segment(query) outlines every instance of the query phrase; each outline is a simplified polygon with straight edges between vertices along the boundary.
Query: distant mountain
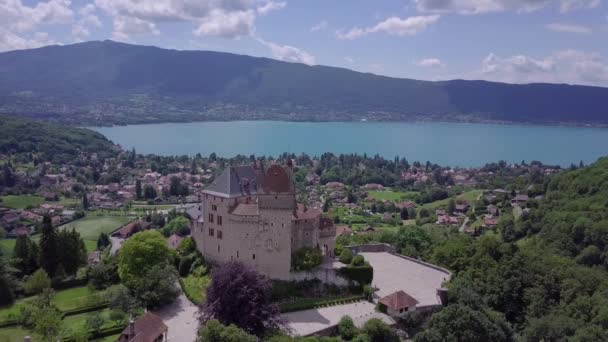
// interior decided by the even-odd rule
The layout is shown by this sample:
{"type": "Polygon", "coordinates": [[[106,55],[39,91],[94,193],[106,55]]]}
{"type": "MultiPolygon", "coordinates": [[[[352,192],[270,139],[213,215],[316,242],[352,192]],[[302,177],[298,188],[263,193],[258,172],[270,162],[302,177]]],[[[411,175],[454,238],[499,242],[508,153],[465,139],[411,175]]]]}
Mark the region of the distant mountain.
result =
{"type": "Polygon", "coordinates": [[[510,122],[608,124],[608,88],[554,84],[515,85],[489,82],[460,80],[436,82],[392,78],[327,66],[313,66],[211,51],[180,51],[106,41],[96,41],[64,46],[49,46],[41,48],[0,53],[0,113],[17,114],[76,124],[104,124],[204,120],[265,119],[325,121],[346,120],[437,120],[483,122],[510,122]]]}

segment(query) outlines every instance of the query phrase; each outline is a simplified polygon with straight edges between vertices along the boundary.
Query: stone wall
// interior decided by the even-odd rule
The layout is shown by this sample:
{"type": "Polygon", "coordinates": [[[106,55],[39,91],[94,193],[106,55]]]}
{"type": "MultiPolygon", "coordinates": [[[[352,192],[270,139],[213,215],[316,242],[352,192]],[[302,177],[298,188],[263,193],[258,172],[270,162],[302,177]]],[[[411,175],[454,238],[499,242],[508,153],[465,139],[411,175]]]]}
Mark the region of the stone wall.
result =
{"type": "Polygon", "coordinates": [[[317,279],[323,283],[327,284],[331,284],[339,286],[348,286],[352,284],[351,281],[338,275],[338,269],[322,267],[318,267],[308,272],[291,272],[288,279],[283,279],[281,280],[297,281],[301,281],[317,279]]]}

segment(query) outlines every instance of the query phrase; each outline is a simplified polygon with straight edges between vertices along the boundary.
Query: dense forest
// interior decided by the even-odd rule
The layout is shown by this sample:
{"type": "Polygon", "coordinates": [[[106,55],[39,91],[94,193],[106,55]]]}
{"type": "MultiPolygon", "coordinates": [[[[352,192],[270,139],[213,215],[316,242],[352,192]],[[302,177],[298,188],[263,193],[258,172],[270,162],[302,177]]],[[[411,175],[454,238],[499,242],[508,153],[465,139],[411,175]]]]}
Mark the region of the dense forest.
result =
{"type": "Polygon", "coordinates": [[[270,59],[208,51],[180,51],[106,41],[96,41],[63,46],[50,46],[41,48],[0,53],[0,113],[25,115],[79,125],[86,124],[102,125],[150,122],[263,119],[300,121],[397,120],[431,120],[487,122],[534,122],[539,123],[608,124],[602,104],[608,93],[606,88],[557,84],[535,84],[519,85],[479,81],[458,80],[435,82],[393,78],[339,68],[288,63],[270,59]]]}
{"type": "Polygon", "coordinates": [[[60,162],[64,160],[71,160],[81,152],[96,153],[101,157],[106,157],[117,153],[116,146],[101,134],[87,129],[75,128],[39,122],[14,116],[0,115],[0,154],[7,155],[25,153],[36,155],[38,160],[60,162]]]}

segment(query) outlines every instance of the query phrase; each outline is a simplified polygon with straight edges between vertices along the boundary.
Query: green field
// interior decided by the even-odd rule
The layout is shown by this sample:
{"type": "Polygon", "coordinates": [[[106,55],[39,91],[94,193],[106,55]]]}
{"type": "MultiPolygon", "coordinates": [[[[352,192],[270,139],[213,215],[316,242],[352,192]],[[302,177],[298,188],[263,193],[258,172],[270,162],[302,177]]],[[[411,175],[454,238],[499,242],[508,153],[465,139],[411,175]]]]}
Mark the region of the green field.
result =
{"type": "Polygon", "coordinates": [[[29,331],[20,327],[16,326],[14,327],[4,328],[0,329],[0,342],[23,342],[25,336],[32,336],[33,334],[29,331]]]}
{"type": "MultiPolygon", "coordinates": [[[[86,286],[57,291],[52,301],[52,302],[59,310],[63,311],[75,309],[99,303],[103,301],[103,291],[95,291],[86,286]]],[[[13,319],[20,313],[19,308],[36,297],[27,297],[16,301],[14,305],[0,308],[0,322],[13,319]]]]}
{"type": "MultiPolygon", "coordinates": [[[[455,197],[456,200],[465,200],[471,203],[475,201],[483,192],[483,190],[475,189],[466,192],[462,194],[455,197]]],[[[437,201],[429,203],[422,205],[419,209],[425,208],[431,211],[433,211],[441,207],[446,207],[450,199],[451,198],[446,199],[437,201]]]]}
{"type": "Polygon", "coordinates": [[[16,241],[15,239],[4,239],[0,240],[0,250],[2,254],[3,255],[7,257],[11,257],[13,252],[16,241]]]}
{"type": "Polygon", "coordinates": [[[64,228],[70,229],[75,228],[77,232],[79,232],[84,240],[97,241],[99,234],[103,232],[108,234],[132,220],[128,217],[122,216],[88,216],[61,226],[59,228],[66,229],[64,228]]]}
{"type": "Polygon", "coordinates": [[[418,192],[412,191],[402,192],[404,191],[396,191],[387,190],[383,191],[368,191],[368,195],[376,199],[381,201],[386,200],[396,202],[394,201],[410,200],[414,199],[418,194],[418,192]]]}
{"type": "Polygon", "coordinates": [[[9,208],[20,209],[24,209],[28,207],[36,207],[43,203],[44,203],[44,198],[39,196],[27,195],[8,195],[2,197],[2,205],[9,208]]]}

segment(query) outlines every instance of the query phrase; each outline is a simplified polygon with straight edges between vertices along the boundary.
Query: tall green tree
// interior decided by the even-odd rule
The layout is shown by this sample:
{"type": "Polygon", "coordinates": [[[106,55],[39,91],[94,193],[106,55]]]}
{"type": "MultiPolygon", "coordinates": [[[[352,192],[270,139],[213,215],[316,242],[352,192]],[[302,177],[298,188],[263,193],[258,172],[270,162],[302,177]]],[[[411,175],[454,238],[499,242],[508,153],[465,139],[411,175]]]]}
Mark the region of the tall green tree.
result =
{"type": "Polygon", "coordinates": [[[58,256],[59,262],[62,266],[66,274],[71,275],[75,275],[78,270],[78,268],[86,263],[86,249],[83,240],[78,232],[73,228],[70,230],[66,229],[62,229],[57,235],[58,256]]]}
{"type": "Polygon", "coordinates": [[[9,267],[5,260],[0,251],[0,306],[12,304],[14,300],[15,281],[11,274],[9,267]]]}
{"type": "Polygon", "coordinates": [[[16,239],[15,246],[13,250],[13,260],[12,262],[15,268],[16,268],[20,271],[22,275],[28,275],[38,268],[38,249],[35,243],[33,243],[29,237],[30,236],[22,235],[16,239]]]}
{"type": "Polygon", "coordinates": [[[59,264],[57,234],[52,224],[50,216],[45,215],[42,222],[41,233],[39,257],[39,264],[51,277],[54,276],[59,264]]]}
{"type": "Polygon", "coordinates": [[[88,210],[90,206],[90,204],[86,192],[83,192],[82,201],[82,206],[84,210],[88,210]]]}
{"type": "Polygon", "coordinates": [[[136,180],[136,198],[138,199],[142,199],[142,184],[140,179],[136,180]]]}
{"type": "Polygon", "coordinates": [[[170,262],[170,252],[165,239],[158,231],[150,230],[151,231],[140,232],[134,235],[122,245],[119,255],[118,272],[121,279],[126,286],[133,289],[139,285],[145,279],[147,274],[150,269],[157,265],[164,265],[170,262]]]}

